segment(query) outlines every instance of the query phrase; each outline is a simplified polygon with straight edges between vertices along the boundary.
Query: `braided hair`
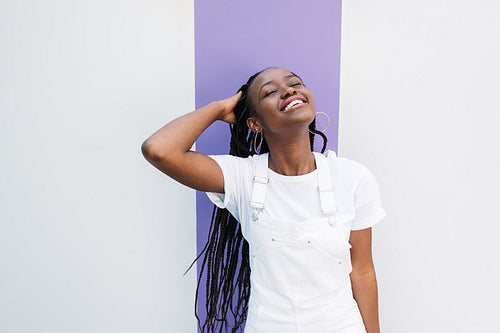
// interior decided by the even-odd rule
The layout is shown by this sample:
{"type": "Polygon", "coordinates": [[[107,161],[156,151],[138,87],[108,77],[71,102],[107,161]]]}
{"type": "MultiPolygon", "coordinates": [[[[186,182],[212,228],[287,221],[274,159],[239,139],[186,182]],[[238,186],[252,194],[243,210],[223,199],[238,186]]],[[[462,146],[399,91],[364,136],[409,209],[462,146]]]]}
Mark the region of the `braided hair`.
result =
{"type": "MultiPolygon", "coordinates": [[[[237,332],[241,330],[246,318],[250,293],[250,278],[249,245],[242,235],[240,224],[226,209],[221,209],[214,205],[207,243],[195,261],[204,255],[196,290],[195,313],[200,331],[212,333],[226,331],[231,327],[231,332],[237,332]],[[205,271],[206,277],[206,318],[202,325],[197,311],[199,290],[202,276],[205,271]],[[232,316],[232,320],[228,320],[228,310],[232,316]]],[[[247,82],[239,90],[242,94],[233,111],[236,117],[235,123],[230,126],[231,137],[229,154],[235,156],[242,157],[269,152],[269,148],[264,137],[258,153],[252,143],[256,134],[247,127],[247,118],[257,115],[251,106],[248,95],[249,88],[257,76],[267,68],[250,77],[247,82]]],[[[309,124],[309,135],[311,151],[313,151],[314,135],[319,134],[323,140],[322,154],[326,148],[327,140],[326,136],[315,128],[316,118],[309,124]]]]}

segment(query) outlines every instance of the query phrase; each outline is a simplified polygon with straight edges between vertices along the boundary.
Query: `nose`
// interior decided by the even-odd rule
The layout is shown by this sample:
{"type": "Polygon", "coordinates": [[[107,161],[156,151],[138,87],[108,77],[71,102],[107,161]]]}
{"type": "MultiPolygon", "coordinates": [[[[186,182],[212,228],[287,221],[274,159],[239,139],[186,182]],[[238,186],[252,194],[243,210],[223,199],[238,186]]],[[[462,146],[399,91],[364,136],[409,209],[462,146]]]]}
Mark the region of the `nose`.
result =
{"type": "Polygon", "coordinates": [[[296,89],[292,86],[287,86],[284,90],[283,88],[282,97],[283,99],[288,98],[290,96],[295,94],[296,93],[296,89]]]}

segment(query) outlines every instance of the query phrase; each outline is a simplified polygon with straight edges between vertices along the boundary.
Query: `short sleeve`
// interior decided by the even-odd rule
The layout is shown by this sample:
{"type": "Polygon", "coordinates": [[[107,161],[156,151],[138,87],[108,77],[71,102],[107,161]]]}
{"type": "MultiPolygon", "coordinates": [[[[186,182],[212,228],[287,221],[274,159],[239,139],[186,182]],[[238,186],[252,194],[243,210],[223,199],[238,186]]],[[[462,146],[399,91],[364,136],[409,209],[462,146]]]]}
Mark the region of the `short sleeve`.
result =
{"type": "Polygon", "coordinates": [[[385,212],[382,206],[378,184],[374,176],[368,169],[364,168],[364,172],[359,181],[355,189],[354,197],[355,213],[355,218],[352,223],[351,230],[359,230],[371,227],[380,221],[385,216],[385,212]]]}
{"type": "Polygon", "coordinates": [[[248,184],[248,180],[251,176],[248,171],[250,164],[249,160],[245,158],[237,157],[230,155],[210,155],[210,157],[217,162],[222,171],[224,179],[224,193],[218,193],[208,192],[206,193],[208,197],[217,207],[227,209],[239,222],[240,218],[240,209],[241,203],[247,191],[248,184]]]}

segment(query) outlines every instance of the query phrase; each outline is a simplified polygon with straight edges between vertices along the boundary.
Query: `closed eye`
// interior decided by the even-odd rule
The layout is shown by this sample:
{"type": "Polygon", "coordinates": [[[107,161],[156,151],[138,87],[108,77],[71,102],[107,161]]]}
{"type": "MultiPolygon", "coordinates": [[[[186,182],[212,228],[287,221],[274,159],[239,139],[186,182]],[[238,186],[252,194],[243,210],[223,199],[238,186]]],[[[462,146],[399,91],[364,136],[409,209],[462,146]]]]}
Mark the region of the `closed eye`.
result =
{"type": "Polygon", "coordinates": [[[299,86],[303,84],[299,82],[298,82],[291,85],[292,86],[299,86]]]}
{"type": "Polygon", "coordinates": [[[277,91],[274,90],[272,91],[270,91],[265,94],[264,97],[266,97],[275,92],[277,91]]]}

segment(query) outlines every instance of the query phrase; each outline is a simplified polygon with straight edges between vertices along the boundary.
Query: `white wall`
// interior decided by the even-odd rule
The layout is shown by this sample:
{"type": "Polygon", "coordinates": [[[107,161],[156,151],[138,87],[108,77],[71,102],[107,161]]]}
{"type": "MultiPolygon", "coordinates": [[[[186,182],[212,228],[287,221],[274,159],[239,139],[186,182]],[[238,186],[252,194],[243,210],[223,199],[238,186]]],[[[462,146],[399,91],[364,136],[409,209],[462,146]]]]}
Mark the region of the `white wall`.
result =
{"type": "Polygon", "coordinates": [[[500,313],[500,243],[498,237],[500,230],[499,193],[500,93],[500,2],[491,0],[469,1],[426,0],[422,1],[343,1],[339,154],[365,163],[378,179],[387,216],[374,230],[374,254],[379,283],[381,326],[384,333],[498,332],[500,313]]]}
{"type": "Polygon", "coordinates": [[[194,109],[194,1],[126,0],[57,1],[2,0],[0,6],[0,333],[111,332],[195,332],[196,325],[193,313],[196,269],[181,277],[195,255],[195,192],[176,183],[152,167],[142,156],[140,146],[147,137],[174,117],[194,109]]]}

